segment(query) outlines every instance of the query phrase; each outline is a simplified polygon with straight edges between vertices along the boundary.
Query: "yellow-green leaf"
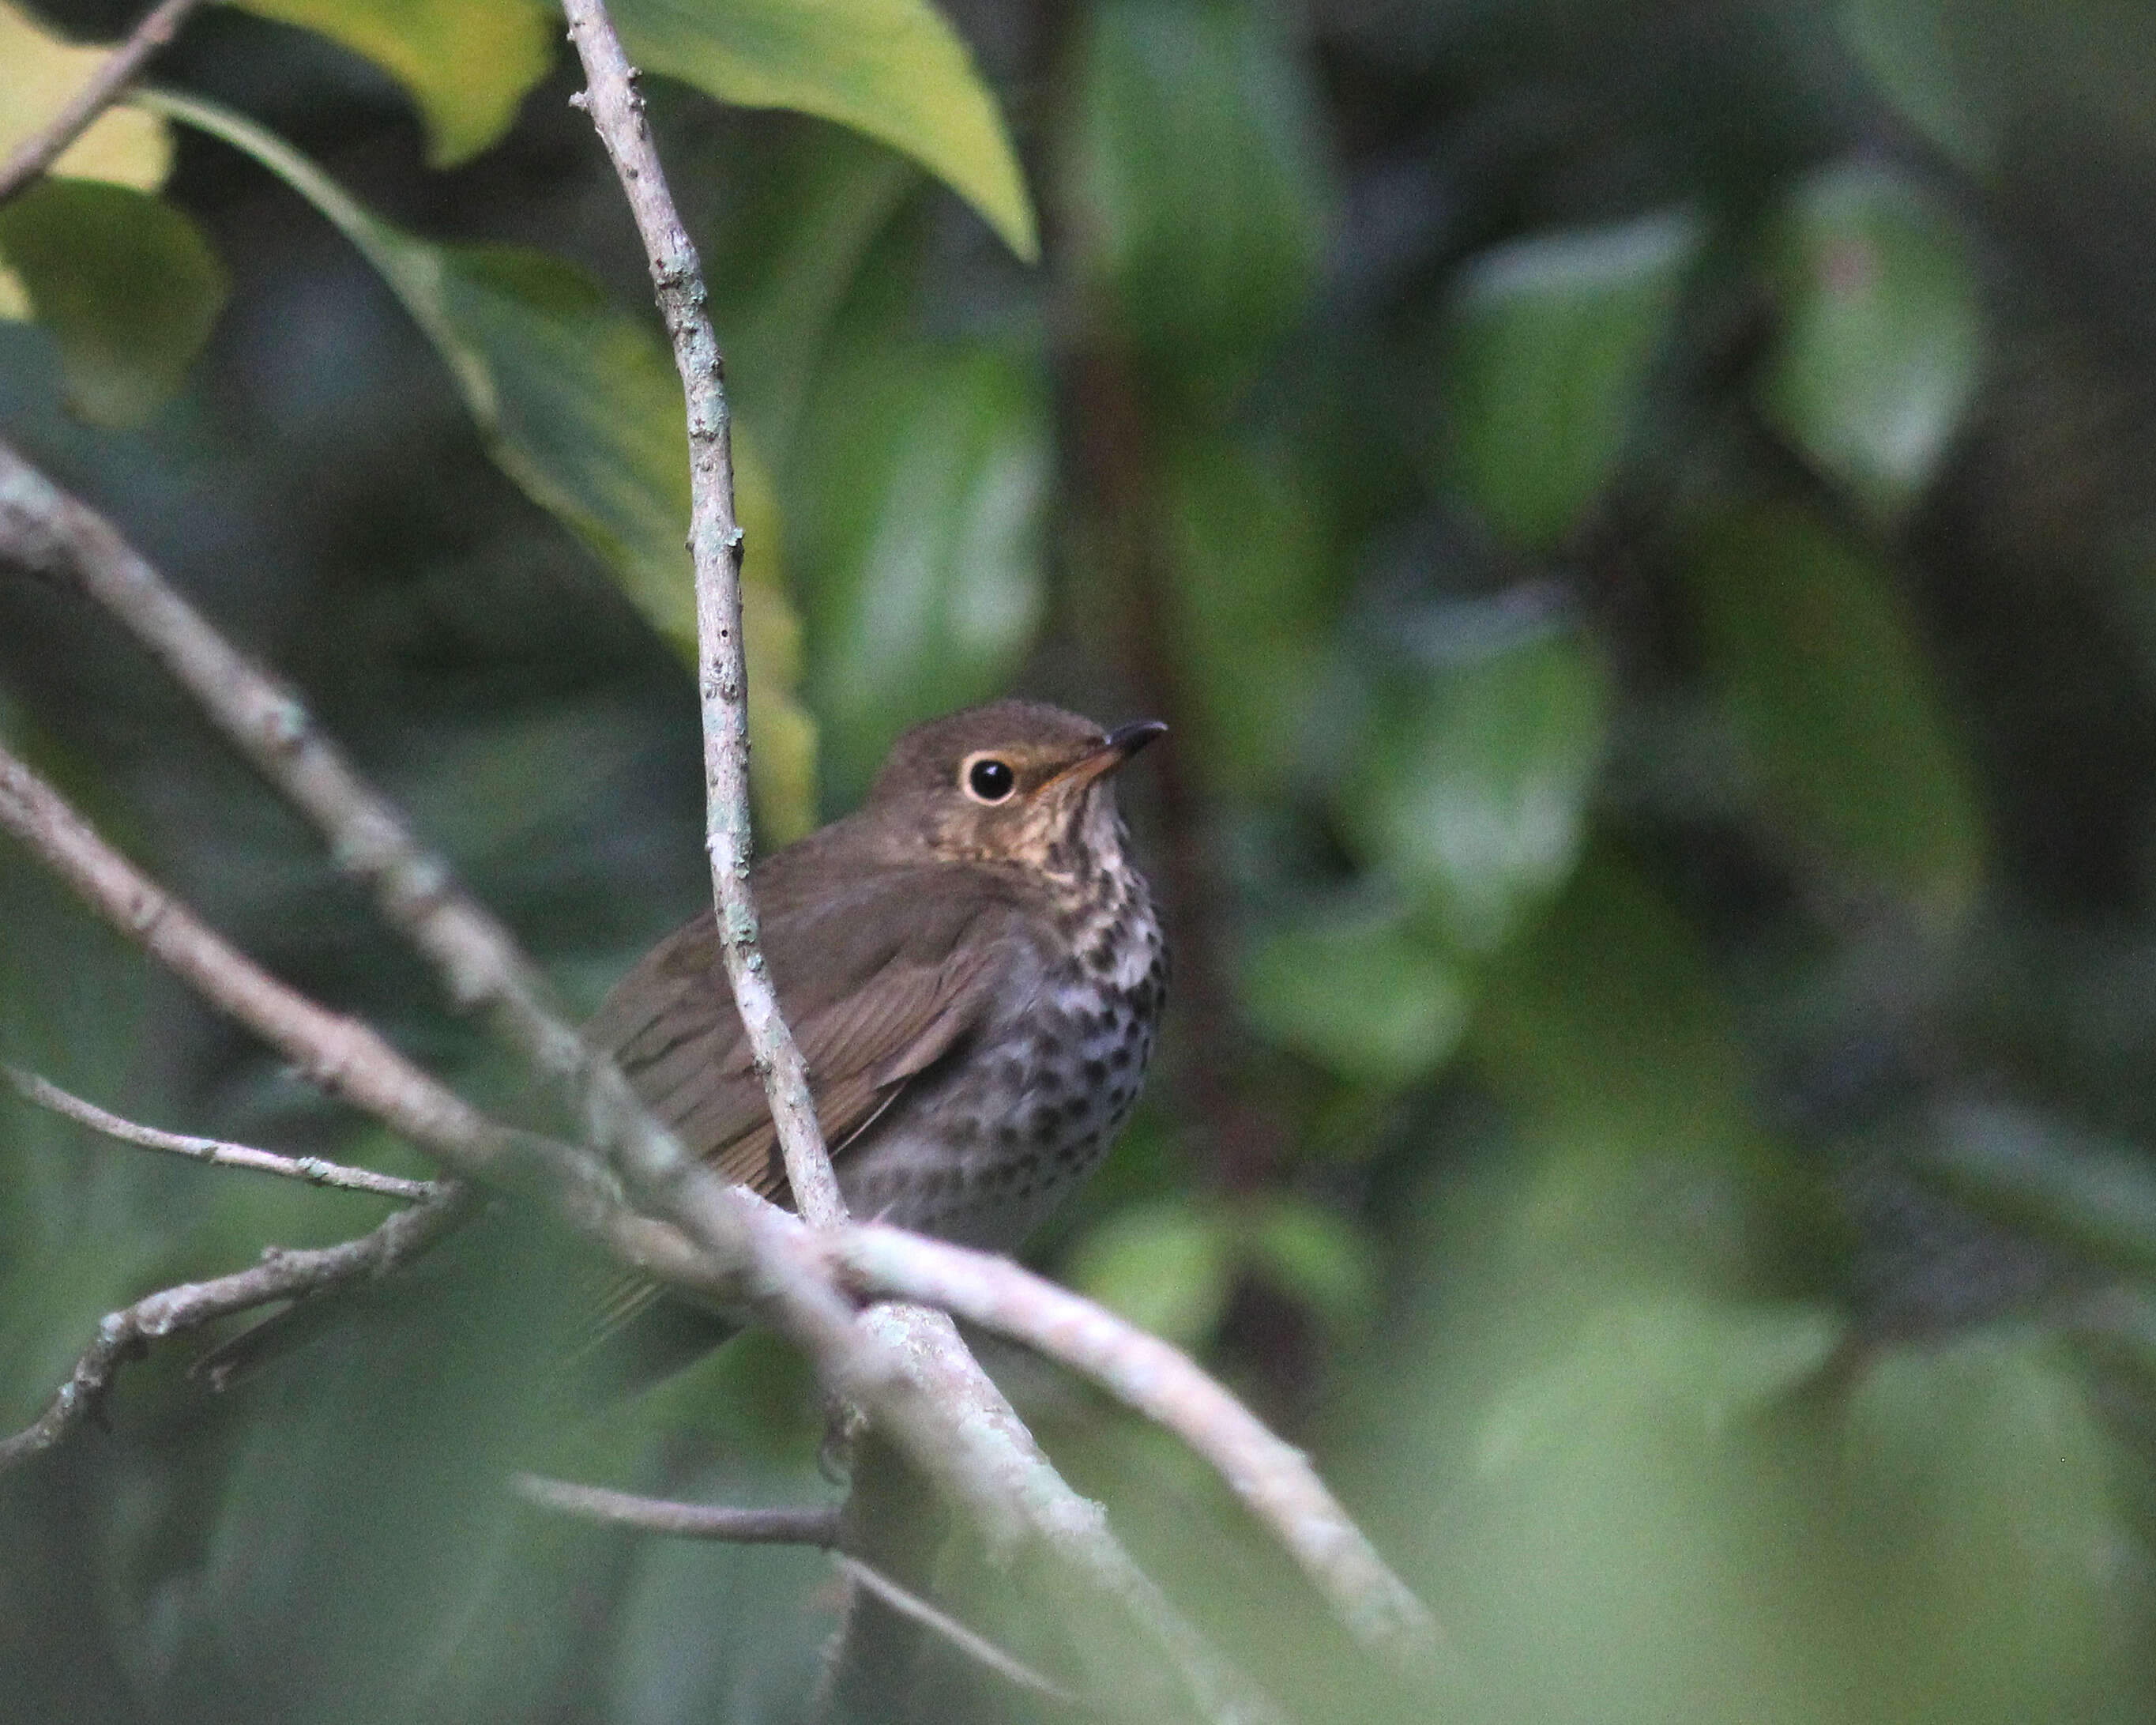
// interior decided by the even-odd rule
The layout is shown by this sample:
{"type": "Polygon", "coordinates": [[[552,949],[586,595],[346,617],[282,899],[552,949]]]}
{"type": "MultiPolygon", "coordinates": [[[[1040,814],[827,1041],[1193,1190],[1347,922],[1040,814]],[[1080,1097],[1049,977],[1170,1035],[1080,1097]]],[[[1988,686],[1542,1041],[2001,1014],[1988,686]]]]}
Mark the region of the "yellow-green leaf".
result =
{"type": "MultiPolygon", "coordinates": [[[[381,221],[290,145],[239,116],[197,99],[158,95],[164,110],[234,144],[277,173],[346,234],[382,275],[442,355],[500,467],[593,548],[644,616],[694,663],[693,569],[685,543],[690,504],[685,411],[677,372],[651,328],[619,309],[575,267],[523,248],[434,245],[381,221]]],[[[743,449],[738,501],[749,550],[744,566],[744,637],[749,655],[753,779],[762,828],[768,838],[795,837],[813,822],[814,727],[793,695],[799,674],[798,624],[776,575],[777,510],[768,483],[743,449]]]]}
{"type": "MultiPolygon", "coordinates": [[[[0,160],[54,118],[86,82],[110,51],[105,48],[71,44],[47,32],[24,13],[0,0],[0,160]]],[[[171,165],[171,144],[164,121],[151,114],[129,107],[115,107],[104,113],[59,157],[52,171],[55,175],[105,181],[151,192],[162,185],[171,165]]]]}
{"type": "Polygon", "coordinates": [[[551,64],[557,15],[531,0],[234,0],[261,17],[316,30],[367,59],[395,78],[411,95],[426,123],[430,163],[438,167],[454,166],[486,150],[508,130],[524,97],[545,76],[551,64]]]}
{"type": "Polygon", "coordinates": [[[927,0],[619,0],[612,12],[630,56],[646,69],[682,80],[719,100],[742,106],[789,108],[850,126],[909,155],[968,201],[1019,256],[1030,262],[1039,253],[1034,208],[996,105],[962,40],[927,0]]]}

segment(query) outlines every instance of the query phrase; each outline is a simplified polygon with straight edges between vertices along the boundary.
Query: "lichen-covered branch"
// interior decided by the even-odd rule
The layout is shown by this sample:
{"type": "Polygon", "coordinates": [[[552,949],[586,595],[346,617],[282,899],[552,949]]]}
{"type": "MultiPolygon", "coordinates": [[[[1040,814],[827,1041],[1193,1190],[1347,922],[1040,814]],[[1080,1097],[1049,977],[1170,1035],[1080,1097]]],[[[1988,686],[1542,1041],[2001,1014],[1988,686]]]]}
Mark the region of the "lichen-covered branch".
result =
{"type": "Polygon", "coordinates": [[[1392,1572],[1299,1451],[1274,1434],[1230,1393],[1178,1350],[1091,1301],[1036,1276],[1010,1260],[879,1224],[853,1224],[817,1246],[859,1293],[919,1302],[1019,1341],[1087,1378],[1177,1435],[1212,1466],[1242,1502],[1284,1545],[1358,1640],[1410,1672],[1430,1671],[1440,1645],[1437,1625],[1420,1600],[1392,1572]]]}

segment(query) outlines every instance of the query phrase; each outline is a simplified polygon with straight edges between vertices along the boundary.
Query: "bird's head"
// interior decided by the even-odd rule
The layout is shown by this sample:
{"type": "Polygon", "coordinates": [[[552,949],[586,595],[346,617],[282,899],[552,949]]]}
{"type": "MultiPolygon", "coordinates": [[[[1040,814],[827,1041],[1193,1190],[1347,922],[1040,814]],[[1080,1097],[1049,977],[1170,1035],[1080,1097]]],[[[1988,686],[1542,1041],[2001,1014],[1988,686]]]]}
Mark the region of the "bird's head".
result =
{"type": "Polygon", "coordinates": [[[947,860],[1019,862],[1060,875],[1082,869],[1086,858],[1115,845],[1117,822],[1111,777],[1124,762],[1167,730],[1159,721],[1142,721],[1107,732],[1089,720],[1042,703],[1004,699],[915,726],[896,742],[870,791],[864,812],[877,812],[886,829],[916,836],[932,855],[947,860]]]}

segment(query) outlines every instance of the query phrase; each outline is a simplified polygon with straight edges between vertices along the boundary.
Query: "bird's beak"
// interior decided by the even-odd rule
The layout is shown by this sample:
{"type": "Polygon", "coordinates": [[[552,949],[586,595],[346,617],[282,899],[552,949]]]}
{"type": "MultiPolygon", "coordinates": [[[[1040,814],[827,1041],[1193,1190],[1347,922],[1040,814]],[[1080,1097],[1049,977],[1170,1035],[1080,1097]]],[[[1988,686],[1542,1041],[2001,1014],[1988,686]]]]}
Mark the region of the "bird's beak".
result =
{"type": "Polygon", "coordinates": [[[1145,720],[1127,724],[1109,733],[1101,745],[1080,757],[1043,784],[1041,791],[1070,780],[1081,784],[1115,771],[1147,745],[1167,732],[1168,726],[1158,720],[1145,720]]]}

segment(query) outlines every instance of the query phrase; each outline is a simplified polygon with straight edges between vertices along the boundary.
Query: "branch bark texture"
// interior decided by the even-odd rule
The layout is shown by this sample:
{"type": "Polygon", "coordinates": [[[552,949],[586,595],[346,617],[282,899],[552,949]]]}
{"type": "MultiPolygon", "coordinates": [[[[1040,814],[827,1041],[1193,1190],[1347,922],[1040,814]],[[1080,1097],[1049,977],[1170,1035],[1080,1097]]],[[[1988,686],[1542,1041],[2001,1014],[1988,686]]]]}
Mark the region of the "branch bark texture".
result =
{"type": "Polygon", "coordinates": [[[616,170],[644,245],[659,306],[669,331],[685,398],[692,493],[689,543],[694,568],[707,811],[706,839],[722,960],[757,1070],[762,1077],[796,1207],[812,1225],[831,1226],[844,1219],[845,1209],[817,1121],[804,1061],[784,1019],[758,946],[759,926],[748,880],[753,852],[749,810],[746,661],[742,639],[740,572],[746,542],[735,510],[729,407],[701,262],[674,204],[644,116],[639,84],[601,0],[565,0],[570,33],[588,79],[582,100],[616,170]]]}
{"type": "Polygon", "coordinates": [[[920,1302],[1026,1344],[1095,1382],[1128,1406],[1174,1433],[1213,1466],[1246,1507],[1280,1539],[1358,1641],[1409,1672],[1429,1671],[1440,1647],[1438,1626],[1419,1599],[1394,1574],[1301,1453],[1274,1434],[1234,1396],[1178,1349],[1094,1303],[1033,1275],[1009,1260],[879,1224],[852,1225],[820,1247],[860,1293],[920,1302]]]}
{"type": "Polygon", "coordinates": [[[24,1100],[117,1142],[179,1155],[213,1166],[265,1173],[326,1188],[355,1191],[409,1201],[425,1199],[442,1189],[438,1183],[390,1176],[312,1157],[295,1158],[224,1141],[162,1131],[114,1115],[33,1074],[0,1062],[0,1076],[24,1100]]]}

